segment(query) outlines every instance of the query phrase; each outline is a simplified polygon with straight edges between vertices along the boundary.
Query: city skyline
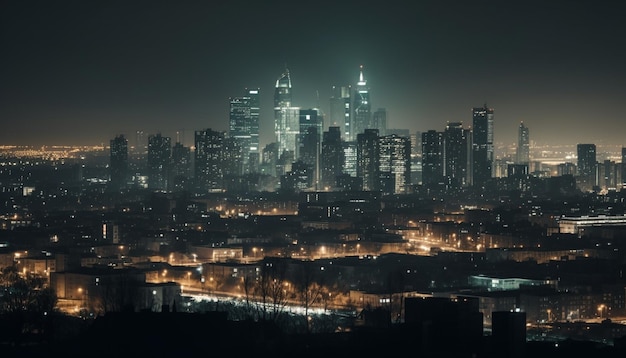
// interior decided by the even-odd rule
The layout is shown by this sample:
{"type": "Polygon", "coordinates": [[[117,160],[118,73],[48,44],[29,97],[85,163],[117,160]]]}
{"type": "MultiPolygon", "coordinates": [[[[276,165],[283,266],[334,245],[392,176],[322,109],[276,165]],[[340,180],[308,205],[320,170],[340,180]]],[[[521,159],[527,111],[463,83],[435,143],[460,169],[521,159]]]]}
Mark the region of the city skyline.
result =
{"type": "Polygon", "coordinates": [[[203,2],[161,3],[140,1],[99,4],[70,1],[52,2],[5,2],[0,13],[2,47],[6,54],[1,58],[0,113],[5,125],[0,136],[1,145],[53,145],[106,143],[120,133],[131,139],[136,130],[173,137],[179,132],[186,145],[192,144],[194,130],[228,130],[229,98],[242,95],[245,88],[261,88],[260,146],[274,141],[273,86],[286,66],[293,80],[293,104],[304,109],[320,107],[327,117],[332,86],[356,85],[361,64],[371,91],[372,110],[386,108],[389,128],[404,128],[412,131],[443,130],[448,122],[462,122],[466,128],[472,125],[472,108],[485,104],[494,109],[494,142],[516,144],[520,121],[529,128],[531,142],[574,146],[578,143],[626,145],[626,131],[620,126],[624,110],[626,52],[620,44],[624,30],[619,18],[623,4],[597,6],[589,1],[511,4],[488,1],[469,2],[390,2],[384,7],[358,8],[354,2],[319,4],[297,9],[287,2],[252,3],[236,6],[203,2]]]}

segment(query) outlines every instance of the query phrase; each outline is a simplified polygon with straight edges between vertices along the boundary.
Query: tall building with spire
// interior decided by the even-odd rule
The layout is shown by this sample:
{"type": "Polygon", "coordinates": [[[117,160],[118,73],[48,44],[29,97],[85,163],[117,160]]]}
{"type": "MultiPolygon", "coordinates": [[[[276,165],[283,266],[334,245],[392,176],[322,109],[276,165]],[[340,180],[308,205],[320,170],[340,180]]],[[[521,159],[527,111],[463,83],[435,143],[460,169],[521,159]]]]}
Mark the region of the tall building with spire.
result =
{"type": "Polygon", "coordinates": [[[276,141],[278,144],[279,156],[286,152],[290,152],[295,156],[299,131],[299,107],[292,107],[292,84],[289,70],[287,68],[277,80],[275,85],[274,100],[274,115],[275,123],[274,128],[276,141]]]}
{"type": "Polygon", "coordinates": [[[359,81],[357,83],[354,93],[354,114],[352,120],[351,128],[354,129],[346,140],[351,141],[356,140],[358,134],[364,133],[365,129],[377,129],[372,122],[372,118],[370,96],[370,90],[365,79],[363,69],[363,64],[360,67],[359,81]]]}
{"type": "Polygon", "coordinates": [[[474,107],[472,111],[473,126],[472,131],[472,171],[471,184],[477,185],[481,185],[492,178],[493,163],[494,157],[494,144],[493,121],[494,110],[485,104],[483,107],[474,107]]]}

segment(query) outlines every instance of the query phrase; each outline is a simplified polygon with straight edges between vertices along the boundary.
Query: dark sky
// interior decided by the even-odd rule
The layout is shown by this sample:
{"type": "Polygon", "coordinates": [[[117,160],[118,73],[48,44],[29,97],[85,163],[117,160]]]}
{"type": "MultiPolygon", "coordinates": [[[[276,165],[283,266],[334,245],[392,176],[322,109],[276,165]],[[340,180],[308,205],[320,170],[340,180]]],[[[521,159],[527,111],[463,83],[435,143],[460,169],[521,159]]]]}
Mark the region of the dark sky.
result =
{"type": "Polygon", "coordinates": [[[3,0],[0,4],[0,145],[22,145],[105,144],[117,134],[125,134],[133,144],[135,130],[167,135],[191,145],[194,130],[209,128],[228,130],[228,97],[242,95],[245,87],[260,87],[262,105],[261,144],[273,141],[272,88],[286,65],[291,71],[295,105],[305,108],[318,107],[327,112],[331,86],[356,83],[360,64],[364,66],[373,108],[386,107],[390,127],[414,131],[443,130],[447,121],[459,121],[471,126],[471,108],[487,104],[494,109],[495,142],[514,143],[521,120],[530,128],[531,139],[540,144],[568,144],[585,143],[626,145],[626,7],[623,2],[577,1],[262,1],[63,1],[3,0]]]}

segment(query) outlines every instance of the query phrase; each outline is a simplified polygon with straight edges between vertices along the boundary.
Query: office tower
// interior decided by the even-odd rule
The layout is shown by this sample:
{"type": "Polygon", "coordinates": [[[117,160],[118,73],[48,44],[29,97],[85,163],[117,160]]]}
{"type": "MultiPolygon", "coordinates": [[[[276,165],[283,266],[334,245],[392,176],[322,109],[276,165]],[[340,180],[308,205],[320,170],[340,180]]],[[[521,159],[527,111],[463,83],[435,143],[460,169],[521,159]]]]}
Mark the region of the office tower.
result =
{"type": "Polygon", "coordinates": [[[351,95],[352,87],[348,85],[349,86],[332,86],[332,94],[330,100],[330,126],[335,126],[339,127],[342,134],[342,138],[347,141],[354,140],[356,139],[354,131],[351,127],[352,109],[351,99],[352,99],[351,95]]]}
{"type": "Polygon", "coordinates": [[[622,147],[621,150],[621,187],[624,188],[626,187],[626,147],[622,147]]]}
{"type": "Polygon", "coordinates": [[[408,192],[411,175],[411,158],[410,154],[411,150],[410,141],[409,137],[404,137],[393,134],[386,136],[379,137],[379,168],[380,188],[383,194],[404,194],[408,192]]]}
{"type": "Polygon", "coordinates": [[[344,154],[344,164],[343,173],[348,175],[352,177],[358,177],[357,170],[357,144],[356,140],[354,141],[344,141],[342,145],[344,154]]]}
{"type": "Polygon", "coordinates": [[[283,175],[281,175],[281,179],[280,184],[281,189],[289,191],[298,192],[305,190],[311,187],[312,183],[312,177],[310,167],[306,164],[301,161],[297,161],[292,163],[291,168],[283,175]]]}
{"type": "Polygon", "coordinates": [[[492,178],[492,169],[494,157],[493,130],[493,118],[494,110],[485,104],[483,107],[477,107],[473,108],[472,113],[473,124],[472,133],[472,179],[471,184],[478,185],[484,185],[485,182],[492,178]]]}
{"type": "Polygon", "coordinates": [[[171,161],[171,138],[162,136],[160,132],[155,135],[150,135],[148,139],[148,155],[147,162],[148,188],[153,190],[166,191],[170,189],[168,180],[169,180],[171,161]]]}
{"type": "MultiPolygon", "coordinates": [[[[376,129],[373,125],[371,119],[372,115],[371,114],[370,91],[363,73],[363,67],[361,64],[360,71],[359,80],[355,89],[354,98],[354,114],[351,126],[354,130],[353,138],[356,138],[359,134],[364,133],[365,129],[376,129]]],[[[346,140],[353,140],[355,139],[349,138],[346,140]]]]}
{"type": "Polygon", "coordinates": [[[314,126],[306,127],[304,134],[300,134],[301,141],[300,142],[299,156],[298,160],[300,161],[309,167],[309,173],[311,181],[315,185],[319,184],[319,166],[321,146],[320,136],[318,134],[318,127],[314,126]]]}
{"type": "Polygon", "coordinates": [[[586,191],[588,190],[592,190],[597,183],[596,176],[597,172],[596,149],[595,144],[577,144],[577,173],[579,189],[586,191]]]}
{"type": "Polygon", "coordinates": [[[286,151],[296,153],[297,149],[297,136],[299,132],[299,107],[292,107],[292,85],[289,70],[287,68],[275,83],[274,104],[275,126],[274,126],[276,141],[279,147],[279,155],[286,151]]]}
{"type": "Polygon", "coordinates": [[[344,155],[343,144],[341,138],[341,130],[339,126],[330,126],[327,131],[323,133],[320,163],[321,178],[320,179],[321,188],[331,189],[336,187],[336,178],[340,176],[343,172],[344,162],[344,155]]]}
{"type": "Polygon", "coordinates": [[[377,129],[365,129],[364,132],[357,135],[357,176],[363,179],[363,191],[376,191],[380,190],[379,173],[380,165],[379,156],[380,152],[379,148],[379,134],[377,129]]]}
{"type": "Polygon", "coordinates": [[[191,177],[191,149],[185,146],[181,143],[177,141],[172,148],[172,157],[171,178],[170,183],[173,191],[181,191],[188,190],[189,188],[191,177]]]}
{"type": "Polygon", "coordinates": [[[526,127],[522,121],[519,126],[518,133],[518,139],[516,155],[516,164],[530,164],[530,149],[529,142],[530,144],[529,134],[529,130],[527,126],[526,127]]]}
{"type": "Polygon", "coordinates": [[[296,160],[294,151],[287,151],[285,150],[279,154],[279,155],[276,167],[276,177],[280,177],[290,171],[292,165],[296,160]]]}
{"type": "Polygon", "coordinates": [[[411,144],[411,184],[417,185],[422,183],[422,135],[420,131],[417,131],[413,133],[409,133],[409,136],[411,144]]]}
{"type": "Polygon", "coordinates": [[[461,122],[453,122],[447,124],[444,133],[444,177],[446,185],[451,188],[461,188],[469,185],[469,166],[470,150],[471,136],[468,130],[464,129],[461,122]]]}
{"type": "Polygon", "coordinates": [[[244,160],[242,143],[238,140],[229,136],[225,136],[222,145],[222,149],[220,154],[220,158],[222,162],[222,173],[224,177],[232,178],[241,176],[243,173],[243,166],[244,160]]]}
{"type": "Polygon", "coordinates": [[[443,182],[444,174],[444,169],[443,165],[444,161],[444,133],[433,130],[429,130],[422,133],[422,184],[426,186],[431,186],[439,184],[443,182]]]}
{"type": "Polygon", "coordinates": [[[557,164],[557,176],[570,175],[574,176],[575,174],[576,176],[576,166],[574,163],[568,162],[564,162],[566,163],[561,163],[557,164]]]}
{"type": "Polygon", "coordinates": [[[303,139],[309,132],[309,128],[314,127],[318,136],[318,144],[321,144],[323,132],[323,116],[319,109],[313,108],[315,109],[299,109],[299,128],[297,137],[298,139],[297,144],[296,155],[296,159],[301,159],[301,155],[300,150],[303,145],[303,139]]]}
{"type": "Polygon", "coordinates": [[[195,175],[196,188],[202,193],[214,191],[222,189],[223,172],[222,157],[222,149],[225,138],[225,133],[221,131],[216,131],[209,129],[195,131],[194,173],[195,175]]]}
{"type": "Polygon", "coordinates": [[[598,177],[600,180],[598,184],[601,189],[606,191],[609,190],[616,190],[617,188],[618,181],[619,165],[614,161],[606,159],[598,166],[598,177]]]}
{"type": "Polygon", "coordinates": [[[242,150],[243,166],[242,173],[251,173],[258,164],[259,148],[259,123],[260,109],[259,88],[253,89],[246,89],[244,95],[239,97],[231,97],[229,100],[230,104],[229,123],[229,137],[234,138],[240,142],[242,150]]]}
{"type": "Polygon", "coordinates": [[[135,140],[134,153],[137,154],[145,154],[147,150],[147,139],[146,134],[145,132],[141,130],[137,130],[135,133],[135,140]]]}
{"type": "MultiPolygon", "coordinates": [[[[392,134],[394,133],[388,133],[387,130],[388,126],[387,125],[387,112],[385,108],[378,108],[372,115],[372,128],[377,129],[378,129],[380,134],[383,135],[387,135],[392,134]]],[[[394,134],[400,135],[402,135],[398,133],[394,134]]]]}
{"type": "Polygon", "coordinates": [[[110,176],[109,188],[112,190],[118,190],[126,187],[129,177],[128,141],[124,135],[119,135],[110,141],[110,164],[109,168],[110,176]]]}
{"type": "Polygon", "coordinates": [[[262,151],[260,169],[261,173],[269,176],[276,177],[276,168],[278,161],[279,156],[278,151],[278,142],[273,142],[268,144],[264,147],[262,151]]]}

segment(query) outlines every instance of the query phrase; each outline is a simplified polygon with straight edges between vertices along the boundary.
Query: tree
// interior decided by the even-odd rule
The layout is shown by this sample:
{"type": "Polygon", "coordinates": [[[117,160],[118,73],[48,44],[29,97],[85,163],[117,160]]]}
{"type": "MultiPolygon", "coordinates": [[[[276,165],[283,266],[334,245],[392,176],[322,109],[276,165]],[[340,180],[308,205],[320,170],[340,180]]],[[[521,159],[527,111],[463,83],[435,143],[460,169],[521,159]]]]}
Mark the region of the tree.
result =
{"type": "Polygon", "coordinates": [[[53,289],[48,286],[46,278],[40,275],[30,274],[20,274],[15,265],[4,268],[0,273],[0,318],[1,322],[0,337],[4,337],[15,343],[22,341],[25,336],[35,334],[43,335],[48,333],[46,322],[55,309],[57,302],[57,297],[53,289]]]}
{"type": "Polygon", "coordinates": [[[269,320],[278,321],[285,308],[287,301],[287,296],[284,286],[285,282],[286,266],[282,261],[267,261],[263,267],[255,290],[261,301],[262,320],[269,320]]]}
{"type": "Polygon", "coordinates": [[[316,302],[321,298],[324,291],[324,288],[322,284],[322,276],[320,275],[314,262],[304,262],[300,265],[299,274],[294,283],[299,300],[305,311],[304,313],[305,325],[307,333],[310,333],[311,329],[311,317],[309,317],[309,310],[313,305],[316,302]]]}

